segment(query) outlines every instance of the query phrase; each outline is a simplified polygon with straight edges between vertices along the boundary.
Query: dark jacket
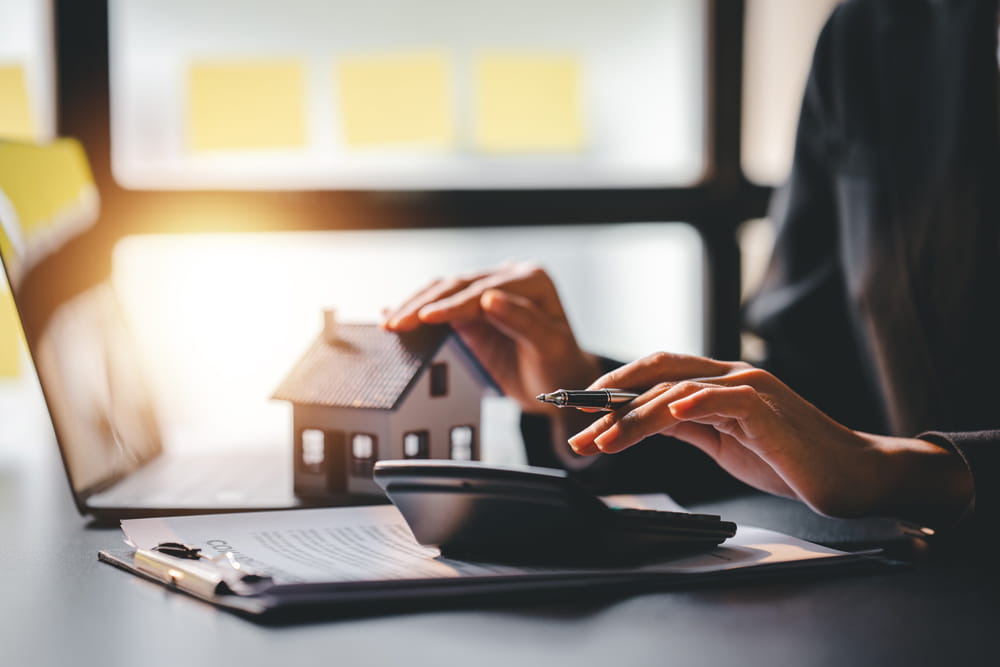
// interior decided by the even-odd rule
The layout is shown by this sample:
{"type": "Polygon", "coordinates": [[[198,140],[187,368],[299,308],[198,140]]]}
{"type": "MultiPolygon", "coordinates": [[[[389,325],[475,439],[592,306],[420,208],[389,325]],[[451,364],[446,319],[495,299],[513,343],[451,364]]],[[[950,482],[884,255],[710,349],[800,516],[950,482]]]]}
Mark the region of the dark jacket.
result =
{"type": "MultiPolygon", "coordinates": [[[[870,432],[924,437],[955,448],[968,462],[976,484],[976,515],[992,521],[1000,515],[1000,141],[998,137],[997,5],[994,0],[859,0],[839,5],[820,36],[804,97],[791,176],[771,205],[778,236],[766,281],[745,312],[748,326],[766,340],[768,355],[763,365],[813,403],[849,427],[870,432]]],[[[627,486],[631,467],[633,486],[661,488],[685,498],[727,488],[722,474],[697,454],[684,453],[684,462],[674,458],[682,448],[661,438],[625,452],[632,458],[595,467],[595,475],[612,469],[616,484],[627,486]]],[[[541,446],[528,446],[535,462],[545,463],[541,446]]]]}
{"type": "Polygon", "coordinates": [[[847,2],[837,9],[821,35],[805,93],[790,180],[774,199],[772,217],[777,226],[776,246],[764,287],[747,309],[747,321],[769,344],[765,366],[824,411],[851,427],[872,432],[925,437],[955,447],[967,461],[975,479],[977,515],[998,517],[1000,494],[1000,147],[998,132],[997,3],[993,0],[887,0],[847,2]]]}

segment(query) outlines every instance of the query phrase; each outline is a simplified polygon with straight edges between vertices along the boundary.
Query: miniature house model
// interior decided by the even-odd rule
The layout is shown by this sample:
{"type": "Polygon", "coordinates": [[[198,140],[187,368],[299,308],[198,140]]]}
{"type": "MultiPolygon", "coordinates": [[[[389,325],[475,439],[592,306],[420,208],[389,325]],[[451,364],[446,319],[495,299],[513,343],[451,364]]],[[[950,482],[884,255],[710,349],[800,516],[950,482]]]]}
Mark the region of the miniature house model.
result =
{"type": "Polygon", "coordinates": [[[449,327],[423,327],[403,335],[389,332],[376,325],[337,323],[332,311],[325,311],[323,330],[272,396],[293,403],[294,455],[294,483],[296,495],[308,499],[345,499],[351,495],[378,495],[382,493],[371,477],[375,460],[428,458],[476,460],[480,457],[480,420],[482,396],[493,391],[493,382],[449,327]]]}

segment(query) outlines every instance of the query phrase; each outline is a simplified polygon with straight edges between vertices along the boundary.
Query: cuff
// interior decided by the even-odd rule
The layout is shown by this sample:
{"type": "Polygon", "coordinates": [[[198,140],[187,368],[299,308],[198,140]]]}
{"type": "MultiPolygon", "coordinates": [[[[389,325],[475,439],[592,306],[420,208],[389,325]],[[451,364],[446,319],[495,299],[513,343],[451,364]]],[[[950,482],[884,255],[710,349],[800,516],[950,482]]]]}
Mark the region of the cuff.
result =
{"type": "Polygon", "coordinates": [[[959,523],[966,523],[974,518],[994,522],[1000,518],[1000,431],[979,431],[975,432],[925,432],[916,437],[931,442],[956,453],[960,456],[970,471],[973,481],[973,497],[968,506],[961,516],[959,523]]]}

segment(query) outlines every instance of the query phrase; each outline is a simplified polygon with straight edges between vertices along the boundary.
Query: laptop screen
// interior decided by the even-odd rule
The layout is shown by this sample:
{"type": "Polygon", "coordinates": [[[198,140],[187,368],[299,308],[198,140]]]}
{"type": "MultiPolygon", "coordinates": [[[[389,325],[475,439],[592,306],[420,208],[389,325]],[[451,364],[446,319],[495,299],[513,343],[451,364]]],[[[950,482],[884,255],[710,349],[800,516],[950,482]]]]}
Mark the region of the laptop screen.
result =
{"type": "Polygon", "coordinates": [[[135,350],[105,270],[109,259],[97,256],[100,244],[90,240],[97,214],[96,193],[83,151],[75,141],[61,140],[43,146],[0,142],[0,255],[74,492],[78,496],[106,486],[159,453],[161,446],[155,414],[135,350]]]}

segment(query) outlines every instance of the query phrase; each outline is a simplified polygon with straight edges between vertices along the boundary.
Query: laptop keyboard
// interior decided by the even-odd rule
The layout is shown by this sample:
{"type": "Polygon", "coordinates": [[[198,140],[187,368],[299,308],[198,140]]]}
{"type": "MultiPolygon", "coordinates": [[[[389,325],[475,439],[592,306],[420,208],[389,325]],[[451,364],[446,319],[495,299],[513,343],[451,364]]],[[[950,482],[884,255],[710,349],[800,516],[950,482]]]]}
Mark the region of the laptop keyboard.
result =
{"type": "Polygon", "coordinates": [[[237,450],[180,457],[163,456],[135,471],[110,489],[88,500],[96,506],[204,508],[223,507],[241,508],[291,505],[293,501],[291,460],[284,451],[246,452],[237,450]]]}

